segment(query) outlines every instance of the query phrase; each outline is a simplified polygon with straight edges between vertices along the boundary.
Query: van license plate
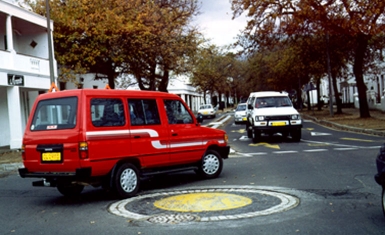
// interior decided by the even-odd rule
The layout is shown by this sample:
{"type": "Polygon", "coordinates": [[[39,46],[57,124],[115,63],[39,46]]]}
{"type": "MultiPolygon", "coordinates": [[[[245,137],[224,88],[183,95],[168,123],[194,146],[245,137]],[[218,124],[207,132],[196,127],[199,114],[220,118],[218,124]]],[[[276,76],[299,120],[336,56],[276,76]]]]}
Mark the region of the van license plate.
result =
{"type": "Polygon", "coordinates": [[[42,153],[42,161],[45,162],[54,162],[61,161],[61,153],[59,152],[45,152],[47,153],[42,153]]]}
{"type": "Polygon", "coordinates": [[[284,126],[287,124],[284,122],[274,122],[273,121],[272,126],[284,126]]]}

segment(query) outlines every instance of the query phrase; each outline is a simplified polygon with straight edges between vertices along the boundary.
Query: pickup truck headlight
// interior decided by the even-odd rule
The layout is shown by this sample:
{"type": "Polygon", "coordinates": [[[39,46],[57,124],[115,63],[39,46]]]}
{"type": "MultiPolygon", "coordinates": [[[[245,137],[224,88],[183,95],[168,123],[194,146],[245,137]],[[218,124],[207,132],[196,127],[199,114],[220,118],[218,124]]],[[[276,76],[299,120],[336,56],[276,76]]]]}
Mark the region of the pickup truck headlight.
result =
{"type": "Polygon", "coordinates": [[[301,119],[300,115],[294,114],[296,115],[291,115],[291,119],[294,120],[300,120],[301,119]]]}
{"type": "Polygon", "coordinates": [[[255,119],[255,121],[264,121],[265,119],[265,117],[263,116],[256,116],[255,119]]]}

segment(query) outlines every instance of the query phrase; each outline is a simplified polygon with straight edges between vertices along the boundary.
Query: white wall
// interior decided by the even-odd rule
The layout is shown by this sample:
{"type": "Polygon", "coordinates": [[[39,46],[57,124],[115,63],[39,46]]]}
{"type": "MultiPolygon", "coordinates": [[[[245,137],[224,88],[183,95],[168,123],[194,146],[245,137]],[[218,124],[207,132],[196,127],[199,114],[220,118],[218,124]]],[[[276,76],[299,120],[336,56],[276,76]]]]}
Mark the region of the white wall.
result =
{"type": "Polygon", "coordinates": [[[9,145],[10,135],[9,122],[8,111],[7,92],[7,88],[5,87],[0,87],[0,128],[1,132],[0,139],[0,146],[7,146],[9,145]]]}

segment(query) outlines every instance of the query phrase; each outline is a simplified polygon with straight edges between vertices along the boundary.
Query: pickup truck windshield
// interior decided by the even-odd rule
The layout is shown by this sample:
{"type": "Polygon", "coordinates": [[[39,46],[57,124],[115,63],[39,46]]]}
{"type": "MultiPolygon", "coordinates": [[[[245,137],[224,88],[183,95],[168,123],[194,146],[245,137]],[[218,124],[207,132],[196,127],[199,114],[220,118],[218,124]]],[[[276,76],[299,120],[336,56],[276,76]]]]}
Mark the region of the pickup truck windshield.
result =
{"type": "Polygon", "coordinates": [[[288,97],[260,97],[262,98],[257,98],[255,103],[255,107],[258,108],[279,107],[290,107],[293,105],[288,97]]]}

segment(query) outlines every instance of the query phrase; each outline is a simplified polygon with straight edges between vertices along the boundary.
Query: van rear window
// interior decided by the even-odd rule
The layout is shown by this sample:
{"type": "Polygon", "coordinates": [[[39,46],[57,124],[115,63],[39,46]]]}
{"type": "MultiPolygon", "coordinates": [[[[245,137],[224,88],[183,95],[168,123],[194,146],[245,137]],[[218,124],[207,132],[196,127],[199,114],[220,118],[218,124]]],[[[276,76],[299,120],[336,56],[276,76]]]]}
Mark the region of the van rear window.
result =
{"type": "Polygon", "coordinates": [[[39,101],[33,117],[33,120],[30,127],[30,131],[52,130],[71,129],[76,126],[76,118],[78,101],[78,97],[68,97],[64,98],[60,98],[44,100],[39,101]]]}

